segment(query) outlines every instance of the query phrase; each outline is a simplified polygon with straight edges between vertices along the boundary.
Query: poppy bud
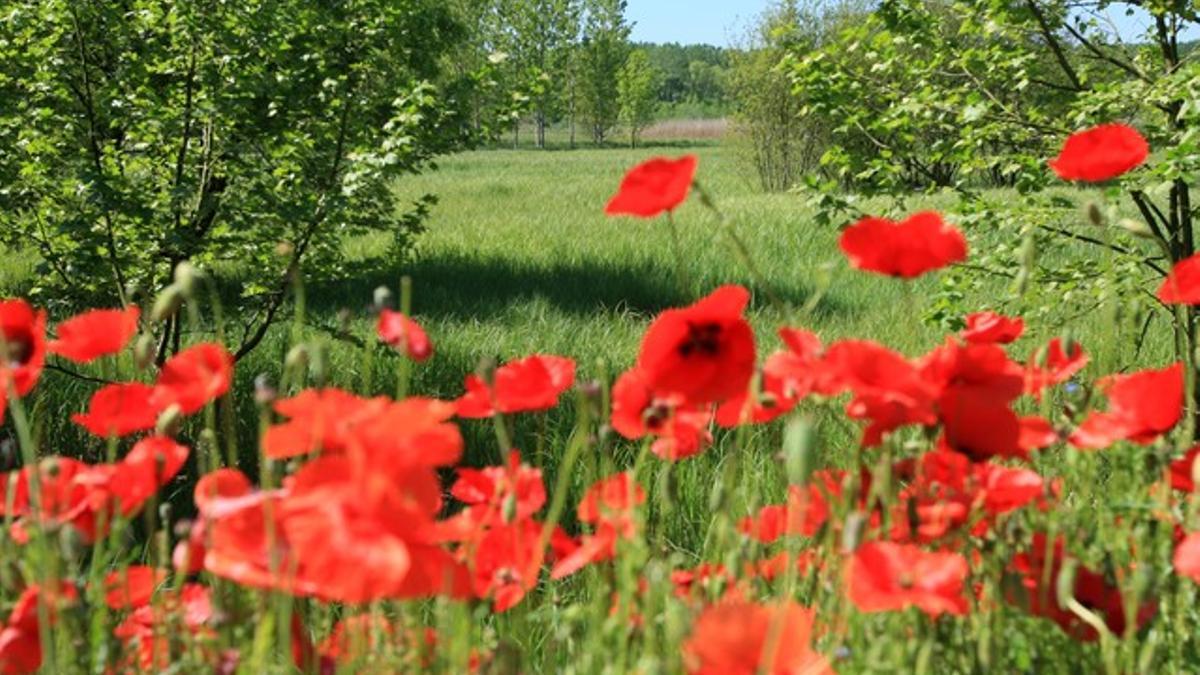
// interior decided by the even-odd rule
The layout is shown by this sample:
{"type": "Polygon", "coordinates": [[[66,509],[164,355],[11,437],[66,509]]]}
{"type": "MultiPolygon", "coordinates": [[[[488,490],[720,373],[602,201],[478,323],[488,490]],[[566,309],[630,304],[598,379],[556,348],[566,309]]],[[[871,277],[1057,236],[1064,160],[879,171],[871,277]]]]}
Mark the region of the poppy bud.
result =
{"type": "Polygon", "coordinates": [[[269,376],[265,373],[257,375],[254,381],[254,399],[257,404],[265,406],[274,402],[278,395],[277,391],[272,385],[269,376]]]}
{"type": "Polygon", "coordinates": [[[159,505],[159,518],[161,523],[169,523],[171,520],[172,510],[170,502],[165,502],[159,505]]]}
{"type": "Polygon", "coordinates": [[[802,418],[796,418],[789,422],[784,431],[783,441],[785,456],[785,465],[788,481],[790,485],[802,486],[807,485],[811,474],[816,442],[816,435],[814,427],[808,419],[802,418]]]}
{"type": "Polygon", "coordinates": [[[182,291],[174,283],[165,289],[156,299],[152,308],[151,315],[151,320],[155,322],[161,322],[175,315],[181,306],[184,298],[182,291]]]}
{"type": "Polygon", "coordinates": [[[194,296],[196,280],[200,277],[200,271],[188,261],[183,261],[176,266],[174,272],[174,281],[180,292],[187,298],[191,298],[194,296]]]}
{"type": "Polygon", "coordinates": [[[183,421],[184,417],[180,408],[177,404],[172,404],[159,415],[157,420],[155,432],[157,435],[171,437],[176,436],[183,421]]]}
{"type": "Polygon", "coordinates": [[[867,516],[862,511],[856,510],[847,515],[843,529],[841,546],[843,554],[851,554],[857,550],[861,542],[862,537],[867,521],[867,516]]]}
{"type": "Polygon", "coordinates": [[[377,311],[390,306],[393,295],[389,288],[386,286],[379,286],[374,290],[373,299],[373,308],[377,311]]]}
{"type": "Polygon", "coordinates": [[[1130,219],[1123,219],[1119,221],[1118,226],[1131,234],[1138,237],[1150,239],[1155,239],[1156,237],[1150,228],[1143,222],[1130,219]]]}
{"type": "Polygon", "coordinates": [[[309,356],[308,351],[305,345],[301,344],[293,347],[289,350],[285,358],[285,368],[291,369],[306,366],[309,360],[309,356]]]}
{"type": "Polygon", "coordinates": [[[1056,580],[1056,602],[1061,607],[1067,607],[1074,599],[1075,586],[1078,563],[1074,558],[1068,558],[1063,561],[1062,567],[1056,580]]]}
{"type": "Polygon", "coordinates": [[[148,334],[143,334],[136,341],[134,347],[134,356],[135,364],[138,369],[144,369],[150,366],[155,357],[156,348],[155,341],[152,335],[148,334]]]}
{"type": "Polygon", "coordinates": [[[1094,202],[1090,202],[1086,208],[1087,218],[1092,224],[1098,227],[1103,226],[1104,222],[1104,217],[1099,205],[1094,202]]]}

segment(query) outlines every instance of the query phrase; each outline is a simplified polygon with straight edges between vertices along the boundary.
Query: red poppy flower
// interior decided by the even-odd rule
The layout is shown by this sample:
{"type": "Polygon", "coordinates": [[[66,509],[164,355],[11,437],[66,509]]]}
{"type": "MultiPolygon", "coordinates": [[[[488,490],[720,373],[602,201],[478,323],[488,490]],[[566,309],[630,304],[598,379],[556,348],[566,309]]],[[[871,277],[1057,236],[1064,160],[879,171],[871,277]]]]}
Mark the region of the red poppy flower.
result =
{"type": "Polygon", "coordinates": [[[854,268],[884,275],[908,279],[916,278],[928,272],[965,260],[967,256],[967,243],[961,232],[943,221],[941,215],[935,212],[920,212],[901,222],[875,217],[864,218],[843,231],[838,244],[854,268]]]}
{"type": "Polygon", "coordinates": [[[655,158],[635,167],[626,174],[617,193],[608,204],[605,211],[608,216],[627,215],[648,218],[672,211],[685,201],[690,191],[698,163],[697,157],[689,155],[675,160],[655,158]]]}
{"type": "Polygon", "coordinates": [[[140,510],[141,506],[179,473],[189,454],[189,449],[167,437],[151,436],[138,441],[122,460],[115,465],[108,487],[112,495],[118,502],[122,513],[128,517],[140,510]]]}
{"type": "Polygon", "coordinates": [[[842,493],[842,474],[838,472],[819,471],[814,473],[808,485],[803,487],[795,485],[789,486],[786,504],[764,506],[756,516],[743,519],[738,526],[739,531],[764,544],[772,543],[786,535],[814,537],[827,522],[831,512],[829,498],[839,498],[842,493]]]}
{"type": "Polygon", "coordinates": [[[46,348],[45,332],[46,320],[44,311],[35,311],[23,300],[0,301],[0,332],[3,338],[3,353],[0,357],[0,385],[3,389],[0,393],[0,414],[3,414],[3,402],[7,399],[9,382],[18,396],[24,396],[32,390],[40,377],[44,364],[46,348]]]}
{"type": "Polygon", "coordinates": [[[451,488],[450,494],[468,506],[457,516],[445,522],[448,540],[458,541],[473,537],[484,528],[503,526],[510,523],[530,518],[545,505],[546,497],[541,471],[522,463],[520,453],[514,450],[510,454],[507,466],[498,466],[481,469],[458,468],[458,479],[451,488]]]}
{"type": "Polygon", "coordinates": [[[670,576],[676,597],[683,599],[690,597],[696,588],[707,588],[719,591],[734,581],[734,577],[724,565],[709,563],[702,563],[694,568],[674,570],[670,576]]]}
{"type": "Polygon", "coordinates": [[[791,602],[772,605],[761,605],[733,599],[710,606],[697,619],[690,637],[683,647],[685,665],[689,673],[697,675],[753,675],[763,673],[774,675],[826,675],[834,672],[827,660],[812,649],[814,614],[812,610],[791,602]]]}
{"type": "Polygon", "coordinates": [[[73,414],[71,419],[94,435],[104,438],[125,436],[137,432],[155,428],[161,410],[153,402],[154,386],[134,382],[108,385],[100,389],[92,396],[87,413],[73,414]]]}
{"type": "Polygon", "coordinates": [[[669,310],[661,314],[650,326],[643,339],[637,363],[650,388],[659,395],[679,394],[690,404],[699,405],[720,401],[739,395],[747,388],[755,369],[755,344],[753,331],[743,315],[750,299],[749,291],[739,286],[724,286],[688,308],[669,310]]]}
{"type": "Polygon", "coordinates": [[[960,336],[969,343],[982,344],[990,343],[999,344],[1008,344],[1015,341],[1023,334],[1025,327],[1024,321],[1020,318],[1011,318],[992,312],[982,312],[966,316],[966,329],[961,332],[960,336]]]}
{"type": "Polygon", "coordinates": [[[1176,547],[1173,559],[1173,565],[1176,573],[1200,583],[1200,533],[1190,533],[1176,547]]]}
{"type": "Polygon", "coordinates": [[[50,352],[79,363],[88,363],[100,357],[116,354],[123,350],[137,332],[140,309],[136,306],[131,306],[123,310],[90,310],[61,323],[56,327],[57,339],[50,341],[47,347],[50,352]]]}
{"type": "Polygon", "coordinates": [[[342,454],[324,454],[301,467],[277,492],[210,498],[201,513],[208,538],[203,560],[207,571],[251,587],[274,589],[324,600],[351,603],[445,595],[464,597],[471,592],[466,568],[442,548],[437,517],[443,505],[437,468],[458,462],[459,453],[444,451],[441,420],[452,413],[449,403],[411,400],[392,405],[380,418],[355,431],[355,442],[342,454]],[[429,438],[434,452],[424,452],[429,438]]]}
{"type": "Polygon", "coordinates": [[[154,605],[149,604],[149,595],[138,605],[133,605],[133,610],[113,631],[114,637],[121,640],[127,651],[125,660],[121,665],[121,672],[160,672],[168,669],[172,662],[171,648],[173,636],[170,631],[182,628],[194,636],[204,630],[214,615],[209,589],[199,584],[189,583],[178,590],[161,594],[154,605]]]}
{"type": "Polygon", "coordinates": [[[946,551],[926,552],[916,546],[872,541],[860,547],[851,558],[847,572],[847,589],[849,598],[861,612],[875,612],[899,611],[914,605],[933,618],[944,613],[959,615],[967,613],[968,604],[962,592],[968,571],[966,559],[960,554],[946,551]]]}
{"type": "Polygon", "coordinates": [[[596,532],[582,536],[577,544],[560,542],[556,555],[557,561],[551,571],[552,579],[560,579],[573,574],[588,565],[614,558],[616,550],[618,540],[632,538],[636,532],[635,508],[645,502],[646,493],[628,472],[621,472],[596,482],[584,495],[577,507],[577,516],[580,522],[594,526],[596,532]]]}
{"type": "Polygon", "coordinates": [[[481,378],[473,375],[467,376],[465,384],[467,391],[457,402],[457,415],[464,418],[475,419],[490,417],[497,412],[507,414],[544,411],[555,407],[561,394],[571,387],[575,380],[575,362],[571,359],[558,356],[534,355],[502,365],[495,372],[493,386],[489,387],[481,378]]]}
{"type": "Polygon", "coordinates": [[[850,390],[854,396],[847,407],[847,414],[854,419],[865,419],[871,422],[864,433],[863,446],[873,447],[881,443],[884,435],[902,426],[914,424],[933,425],[937,420],[935,406],[936,390],[922,375],[918,368],[901,355],[873,342],[865,341],[841,341],[830,346],[820,364],[823,393],[832,394],[850,390]]]}
{"type": "Polygon", "coordinates": [[[1174,490],[1187,493],[1194,492],[1196,472],[1199,468],[1196,463],[1200,455],[1200,445],[1195,445],[1182,457],[1172,462],[1168,469],[1168,478],[1171,486],[1174,490]]]}
{"type": "Polygon", "coordinates": [[[598,481],[590,487],[578,504],[577,515],[581,522],[591,524],[610,522],[623,523],[631,517],[635,508],[645,502],[646,493],[629,472],[621,472],[598,481]]]}
{"type": "Polygon", "coordinates": [[[96,513],[109,508],[109,494],[107,490],[107,481],[112,472],[112,467],[108,465],[93,467],[73,459],[61,457],[50,457],[40,461],[38,465],[41,504],[39,512],[33,513],[29,490],[30,466],[17,471],[15,479],[9,474],[0,475],[0,514],[23,518],[34,516],[48,526],[70,525],[78,531],[85,542],[92,542],[96,534],[96,513]]]}
{"type": "Polygon", "coordinates": [[[49,609],[48,616],[51,625],[57,623],[59,610],[78,601],[78,594],[74,586],[65,582],[61,582],[47,593],[39,585],[29,585],[19,596],[7,621],[0,633],[0,672],[6,674],[31,674],[39,671],[42,664],[42,653],[40,637],[39,603],[45,603],[49,609]]]}
{"type": "Polygon", "coordinates": [[[277,401],[273,407],[278,414],[290,418],[287,422],[269,427],[263,437],[263,451],[266,456],[275,459],[287,459],[315,452],[340,452],[345,450],[356,427],[383,414],[390,402],[387,398],[364,399],[339,389],[328,388],[320,390],[308,389],[291,398],[277,401]]]}
{"type": "Polygon", "coordinates": [[[415,362],[425,361],[433,355],[433,345],[423,328],[417,323],[402,313],[383,308],[380,314],[377,326],[377,333],[380,339],[415,362]]]}
{"type": "Polygon", "coordinates": [[[1073,134],[1067,139],[1058,157],[1049,161],[1049,165],[1059,177],[1065,180],[1076,180],[1090,182],[1103,182],[1119,176],[1141,165],[1148,157],[1149,147],[1145,139],[1136,129],[1122,124],[1106,124],[1073,134]]]}
{"type": "Polygon", "coordinates": [[[475,548],[473,571],[474,591],[479,598],[492,598],[494,612],[503,613],[520,603],[524,596],[537,585],[542,559],[540,545],[542,525],[532,520],[522,520],[490,528],[482,537],[475,548]]]}
{"type": "Polygon", "coordinates": [[[712,417],[707,407],[686,404],[680,394],[656,396],[641,371],[635,368],[620,376],[613,387],[611,424],[618,433],[629,440],[637,440],[649,435],[656,437],[650,449],[656,456],[671,461],[678,461],[698,454],[713,440],[708,428],[712,417]]]}
{"type": "Polygon", "coordinates": [[[1182,415],[1184,379],[1182,363],[1176,364],[1161,370],[1148,370],[1126,375],[1115,375],[1101,381],[1099,385],[1108,398],[1108,412],[1091,412],[1069,439],[1074,446],[1086,449],[1103,449],[1122,439],[1144,445],[1148,444],[1169,431],[1177,424],[1182,415]]]}
{"type": "Polygon", "coordinates": [[[207,404],[225,394],[228,390],[232,380],[234,366],[232,356],[219,344],[200,344],[184,350],[166,361],[157,379],[154,403],[164,409],[172,405],[178,405],[183,414],[190,415],[199,411],[207,404]]]}
{"type": "Polygon", "coordinates": [[[1158,299],[1167,304],[1178,304],[1195,305],[1200,304],[1200,253],[1176,264],[1161,285],[1157,292],[1158,299]]]}
{"type": "Polygon", "coordinates": [[[155,591],[166,579],[166,571],[143,565],[135,565],[109,573],[104,579],[105,601],[109,608],[116,610],[135,608],[148,605],[155,591]]]}
{"type": "Polygon", "coordinates": [[[1068,348],[1064,348],[1062,338],[1053,338],[1043,351],[1030,358],[1026,365],[1026,376],[1025,393],[1040,397],[1042,391],[1051,386],[1068,381],[1082,370],[1089,363],[1090,358],[1083,350],[1080,344],[1072,342],[1068,348]]]}
{"type": "MultiPolygon", "coordinates": [[[[1008,602],[1023,607],[1033,615],[1048,618],[1056,623],[1073,638],[1082,641],[1095,641],[1099,637],[1097,631],[1067,608],[1059,605],[1055,587],[1046,588],[1042,583],[1044,579],[1056,585],[1066,556],[1064,539],[1060,537],[1050,547],[1044,534],[1036,533],[1029,551],[1015,556],[1009,567],[1019,575],[1020,591],[1008,593],[1008,602]]],[[[1076,569],[1073,596],[1081,605],[1099,615],[1114,635],[1124,635],[1128,619],[1121,590],[1109,582],[1104,575],[1082,566],[1076,569]]],[[[1140,627],[1150,620],[1158,610],[1155,599],[1148,599],[1137,609],[1133,621],[1140,627]]]]}

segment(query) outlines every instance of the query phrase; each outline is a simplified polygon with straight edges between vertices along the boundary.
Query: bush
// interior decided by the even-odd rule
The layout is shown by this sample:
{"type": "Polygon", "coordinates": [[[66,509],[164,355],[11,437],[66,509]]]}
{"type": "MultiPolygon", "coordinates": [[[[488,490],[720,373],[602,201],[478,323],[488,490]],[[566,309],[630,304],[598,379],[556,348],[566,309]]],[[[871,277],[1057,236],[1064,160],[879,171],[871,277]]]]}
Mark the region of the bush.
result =
{"type": "Polygon", "coordinates": [[[321,277],[337,273],[344,267],[340,245],[345,236],[376,230],[393,232],[398,256],[404,254],[421,220],[398,211],[390,185],[397,175],[422,170],[434,156],[462,143],[461,126],[436,86],[440,57],[461,33],[441,3],[431,0],[320,2],[213,2],[198,0],[158,4],[50,0],[8,3],[0,33],[0,201],[0,240],[12,250],[39,255],[41,265],[28,293],[50,305],[125,303],[135,288],[151,292],[169,283],[173,269],[184,260],[219,271],[221,280],[238,289],[234,310],[245,325],[236,352],[242,355],[257,343],[283,303],[290,278],[300,267],[321,277]]]}

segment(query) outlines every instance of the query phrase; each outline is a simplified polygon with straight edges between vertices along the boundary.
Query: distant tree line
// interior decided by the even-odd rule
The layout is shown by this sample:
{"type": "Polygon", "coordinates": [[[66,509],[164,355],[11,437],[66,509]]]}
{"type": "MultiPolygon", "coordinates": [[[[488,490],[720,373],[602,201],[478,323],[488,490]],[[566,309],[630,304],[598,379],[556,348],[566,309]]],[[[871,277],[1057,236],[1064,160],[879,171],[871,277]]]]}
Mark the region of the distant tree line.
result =
{"type": "Polygon", "coordinates": [[[497,140],[506,136],[519,146],[523,127],[532,126],[536,146],[546,147],[546,130],[554,124],[567,127],[571,147],[582,137],[598,145],[610,140],[617,128],[624,128],[635,146],[641,131],[655,119],[664,106],[688,103],[719,111],[726,101],[725,80],[730,59],[726,49],[705,45],[651,44],[633,43],[624,0],[451,0],[449,4],[471,36],[450,59],[452,69],[477,76],[483,85],[472,89],[469,116],[476,130],[497,140]]]}

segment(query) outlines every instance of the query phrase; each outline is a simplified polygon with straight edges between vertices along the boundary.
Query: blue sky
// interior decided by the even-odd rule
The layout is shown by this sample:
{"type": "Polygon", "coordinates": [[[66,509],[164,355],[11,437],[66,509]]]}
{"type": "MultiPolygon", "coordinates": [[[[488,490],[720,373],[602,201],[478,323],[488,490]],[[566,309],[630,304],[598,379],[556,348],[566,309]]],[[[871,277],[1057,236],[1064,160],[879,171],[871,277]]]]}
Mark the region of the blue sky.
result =
{"type": "MultiPolygon", "coordinates": [[[[628,0],[628,18],[635,22],[633,40],[650,42],[706,43],[724,46],[737,41],[745,34],[746,27],[770,4],[771,0],[628,0]]],[[[1134,17],[1126,17],[1123,6],[1117,3],[1107,11],[1126,38],[1141,34],[1147,24],[1145,15],[1139,12],[1134,17]]]]}

